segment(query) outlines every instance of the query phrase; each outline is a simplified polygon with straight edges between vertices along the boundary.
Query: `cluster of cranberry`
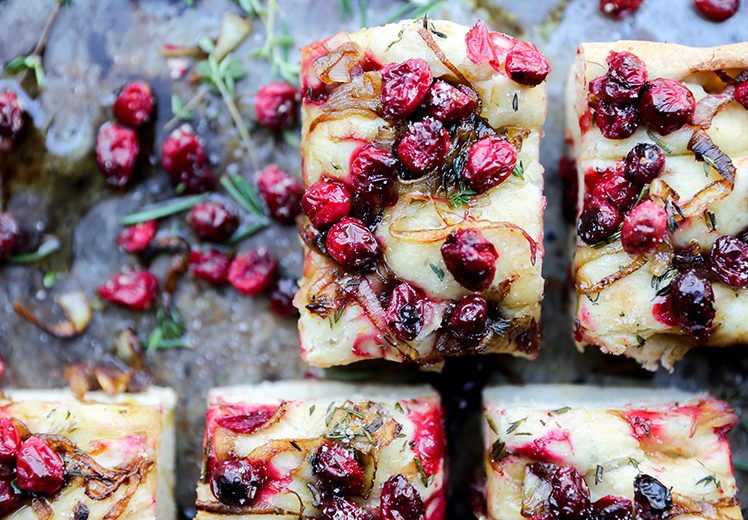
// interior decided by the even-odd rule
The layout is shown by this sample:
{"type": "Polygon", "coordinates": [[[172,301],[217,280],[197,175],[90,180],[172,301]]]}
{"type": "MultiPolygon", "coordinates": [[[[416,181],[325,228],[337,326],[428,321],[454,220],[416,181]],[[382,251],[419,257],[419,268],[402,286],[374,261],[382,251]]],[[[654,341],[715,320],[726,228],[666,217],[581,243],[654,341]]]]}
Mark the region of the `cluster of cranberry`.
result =
{"type": "MultiPolygon", "coordinates": [[[[740,0],[693,0],[693,5],[700,14],[711,21],[720,22],[727,20],[735,14],[739,8],[740,0]]],[[[634,13],[641,7],[643,0],[599,0],[599,9],[602,13],[619,20],[624,18],[634,13]]]]}
{"type": "Polygon", "coordinates": [[[63,460],[42,437],[26,434],[24,439],[14,422],[7,418],[0,418],[0,515],[10,514],[21,505],[24,498],[37,495],[46,496],[53,495],[62,488],[65,480],[65,466],[63,460]]]}

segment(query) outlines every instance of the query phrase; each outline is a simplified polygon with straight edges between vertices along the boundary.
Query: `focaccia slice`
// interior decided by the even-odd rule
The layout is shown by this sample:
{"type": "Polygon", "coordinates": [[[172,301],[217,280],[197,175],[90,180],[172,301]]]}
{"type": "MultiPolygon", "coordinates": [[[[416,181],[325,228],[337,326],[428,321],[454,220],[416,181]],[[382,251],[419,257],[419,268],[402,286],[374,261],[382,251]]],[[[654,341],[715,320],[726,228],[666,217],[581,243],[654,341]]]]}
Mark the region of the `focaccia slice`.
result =
{"type": "Polygon", "coordinates": [[[398,518],[397,514],[425,515],[408,517],[444,520],[444,435],[440,399],[431,387],[396,387],[369,385],[360,386],[322,381],[291,381],[244,387],[214,388],[209,395],[202,476],[197,489],[197,518],[203,520],[223,518],[282,519],[308,518],[365,520],[375,518],[398,518]]]}
{"type": "Polygon", "coordinates": [[[739,420],[727,404],[705,394],[692,394],[670,389],[628,388],[576,386],[531,385],[524,387],[500,386],[487,389],[484,394],[484,417],[486,489],[486,507],[480,517],[493,520],[580,518],[603,520],[634,518],[641,520],[665,518],[700,519],[741,519],[727,434],[739,420]]]}
{"type": "Polygon", "coordinates": [[[300,230],[306,248],[304,276],[295,301],[300,311],[299,332],[305,361],[323,367],[376,358],[434,365],[446,356],[480,352],[504,352],[528,358],[537,356],[540,303],[543,292],[543,169],[537,158],[546,110],[545,78],[549,64],[534,45],[491,31],[480,20],[471,28],[447,21],[422,19],[337,34],[302,49],[302,150],[305,193],[302,203],[306,216],[300,230]]]}

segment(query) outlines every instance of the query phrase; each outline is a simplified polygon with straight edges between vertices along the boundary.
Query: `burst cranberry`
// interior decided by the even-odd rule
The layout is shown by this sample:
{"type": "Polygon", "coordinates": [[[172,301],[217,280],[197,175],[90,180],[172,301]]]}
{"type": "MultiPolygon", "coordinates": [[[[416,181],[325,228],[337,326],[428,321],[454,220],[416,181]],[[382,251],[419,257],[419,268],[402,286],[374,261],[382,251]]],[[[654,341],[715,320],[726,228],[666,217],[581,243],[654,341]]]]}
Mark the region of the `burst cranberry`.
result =
{"type": "Polygon", "coordinates": [[[335,181],[322,180],[315,183],[307,189],[302,198],[301,204],[304,212],[316,228],[321,229],[325,229],[346,216],[350,213],[352,206],[350,193],[343,184],[335,181]]]}
{"type": "Polygon", "coordinates": [[[639,143],[630,150],[625,158],[625,171],[627,178],[633,182],[641,185],[650,183],[661,174],[665,165],[665,157],[660,147],[650,143],[639,143]]]}
{"type": "Polygon", "coordinates": [[[640,88],[646,83],[648,76],[646,65],[636,56],[629,52],[617,52],[611,51],[607,58],[608,69],[607,76],[612,80],[624,86],[631,88],[640,88]]]}
{"type": "Polygon", "coordinates": [[[384,483],[381,494],[381,499],[380,514],[383,520],[425,520],[425,508],[424,503],[417,489],[402,475],[398,474],[391,477],[384,483]]]}
{"type": "Polygon", "coordinates": [[[647,200],[637,206],[625,217],[621,232],[621,239],[624,250],[631,255],[645,254],[652,252],[663,239],[667,231],[667,214],[664,208],[651,201],[647,200]]]}
{"type": "Polygon", "coordinates": [[[320,446],[313,456],[312,471],[317,476],[321,490],[325,496],[340,496],[357,495],[361,493],[364,483],[364,472],[354,457],[353,452],[341,444],[332,442],[326,442],[320,446]]]}
{"type": "Polygon", "coordinates": [[[427,62],[419,58],[411,58],[401,63],[387,66],[382,74],[381,97],[382,105],[385,116],[394,119],[404,118],[412,113],[423,101],[432,82],[431,68],[427,62]]]}
{"type": "Polygon", "coordinates": [[[327,252],[332,258],[345,267],[354,271],[370,270],[379,253],[379,246],[373,234],[360,220],[347,216],[332,226],[328,233],[326,240],[327,252]]]}
{"type": "Polygon", "coordinates": [[[2,146],[4,140],[10,141],[16,138],[21,131],[24,123],[23,116],[23,112],[16,93],[10,90],[0,91],[0,146],[2,146]]]}
{"type": "Polygon", "coordinates": [[[496,271],[496,265],[499,255],[492,243],[486,239],[478,229],[461,229],[449,235],[441,248],[442,256],[449,271],[458,282],[466,288],[472,291],[482,292],[488,289],[492,282],[496,271]]]}
{"type": "Polygon", "coordinates": [[[355,192],[361,194],[368,200],[376,204],[387,202],[393,198],[393,192],[397,162],[390,151],[371,145],[367,145],[356,150],[352,156],[350,164],[350,176],[355,192]]]}
{"type": "Polygon", "coordinates": [[[602,13],[620,20],[632,14],[638,10],[644,0],[600,0],[599,4],[599,8],[602,13]]]}
{"type": "Polygon", "coordinates": [[[10,480],[0,479],[0,515],[9,514],[21,505],[21,495],[12,484],[10,480]]]}
{"type": "Polygon", "coordinates": [[[134,310],[143,310],[148,308],[154,299],[158,288],[158,282],[155,276],[151,273],[147,271],[134,271],[130,272],[124,272],[115,275],[109,280],[97,288],[97,292],[104,299],[134,310]]]}
{"type": "Polygon", "coordinates": [[[436,80],[431,86],[424,101],[425,109],[427,114],[447,124],[464,118],[477,108],[477,95],[471,88],[461,85],[456,87],[442,80],[436,80]]]}
{"type": "Polygon", "coordinates": [[[505,64],[506,72],[512,80],[523,85],[534,86],[538,85],[544,81],[550,72],[550,64],[543,54],[533,46],[529,44],[518,45],[511,51],[507,55],[505,64]]]}
{"type": "Polygon", "coordinates": [[[244,295],[251,296],[262,292],[268,289],[276,278],[278,265],[276,260],[264,247],[257,250],[252,250],[239,254],[232,262],[229,269],[228,279],[232,286],[244,295]]]}
{"type": "Polygon", "coordinates": [[[715,316],[714,295],[711,283],[706,277],[696,271],[691,270],[679,274],[671,283],[671,308],[680,328],[698,340],[706,339],[710,334],[715,316]]]}
{"type": "Polygon", "coordinates": [[[158,228],[158,224],[155,219],[129,226],[123,229],[119,234],[116,241],[127,253],[137,253],[143,251],[150,243],[156,235],[158,228]]]}
{"type": "Polygon", "coordinates": [[[228,273],[231,260],[229,256],[218,251],[214,250],[202,251],[194,250],[190,252],[188,259],[189,268],[193,276],[200,278],[217,285],[223,284],[228,281],[228,273]]]}
{"type": "Polygon", "coordinates": [[[20,447],[21,441],[19,433],[15,425],[10,419],[4,418],[0,418],[0,464],[7,464],[13,462],[20,447]]]}
{"type": "Polygon", "coordinates": [[[633,520],[633,506],[630,500],[625,498],[608,495],[599,499],[592,504],[592,513],[591,518],[598,520],[633,520]]]}
{"type": "Polygon", "coordinates": [[[133,81],[125,86],[119,94],[113,106],[113,113],[116,119],[121,123],[132,128],[137,128],[149,122],[152,114],[154,102],[153,94],[151,86],[147,83],[142,81],[133,81]]]}
{"type": "Polygon", "coordinates": [[[710,255],[712,272],[724,283],[734,289],[743,289],[748,287],[748,246],[737,238],[731,236],[725,235],[718,238],[714,244],[710,255]]]}
{"type": "Polygon", "coordinates": [[[737,11],[740,4],[739,0],[693,0],[694,7],[698,10],[701,15],[710,20],[716,22],[721,22],[726,20],[733,16],[737,11]]]}
{"type": "Polygon", "coordinates": [[[228,505],[241,506],[251,504],[263,482],[261,471],[245,459],[231,459],[214,463],[210,473],[210,485],[213,495],[221,502],[228,505]]]}
{"type": "Polygon", "coordinates": [[[592,192],[592,196],[609,203],[620,210],[624,210],[630,207],[636,201],[639,191],[638,187],[628,180],[622,175],[616,171],[607,171],[597,182],[592,192]]]}
{"type": "Polygon", "coordinates": [[[20,489],[33,493],[52,494],[61,488],[64,480],[64,464],[62,458],[41,438],[33,436],[22,443],[16,455],[16,483],[20,489]]]}
{"type": "Polygon", "coordinates": [[[263,127],[276,130],[292,127],[296,123],[299,100],[299,93],[298,89],[289,83],[281,82],[271,82],[261,87],[257,93],[255,100],[255,106],[258,122],[263,127]]]}
{"type": "Polygon", "coordinates": [[[292,224],[301,210],[300,200],[302,195],[302,188],[300,182],[275,165],[271,165],[265,168],[260,174],[258,180],[258,186],[261,197],[267,206],[272,217],[277,221],[283,224],[292,224]]]}
{"type": "Polygon", "coordinates": [[[239,226],[239,219],[233,211],[222,203],[215,201],[209,200],[200,203],[191,208],[187,216],[187,221],[197,236],[203,240],[214,242],[223,242],[229,239],[239,226]]]}
{"type": "Polygon", "coordinates": [[[422,175],[441,165],[444,160],[450,144],[449,134],[440,121],[430,117],[426,117],[421,120],[410,124],[403,134],[397,148],[398,157],[405,167],[416,176],[422,175]]]}
{"type": "Polygon", "coordinates": [[[461,173],[462,179],[468,188],[480,193],[500,184],[509,177],[516,164],[516,149],[510,142],[495,136],[491,136],[481,139],[473,144],[468,153],[467,161],[461,173]]]}
{"type": "Polygon", "coordinates": [[[103,173],[108,184],[117,187],[122,187],[128,184],[131,179],[140,151],[137,134],[134,130],[108,121],[99,130],[95,144],[96,159],[99,169],[103,173]]]}
{"type": "Polygon", "coordinates": [[[164,169],[169,175],[173,186],[183,188],[186,193],[200,193],[214,189],[216,185],[216,180],[208,163],[207,156],[202,143],[187,125],[174,131],[163,143],[161,162],[164,169]]]}
{"type": "Polygon", "coordinates": [[[428,302],[420,291],[406,282],[404,282],[396,287],[393,291],[385,314],[389,328],[392,330],[396,337],[404,341],[410,341],[416,338],[422,329],[424,322],[424,313],[427,307],[428,302]]]}
{"type": "Polygon", "coordinates": [[[599,110],[605,104],[604,110],[610,112],[615,107],[633,106],[638,101],[639,93],[642,87],[637,87],[633,88],[620,83],[606,76],[601,76],[591,81],[589,87],[589,106],[595,110],[599,110]]]}
{"type": "Polygon", "coordinates": [[[245,414],[226,416],[217,420],[216,424],[221,427],[229,430],[235,433],[244,434],[251,434],[256,432],[266,424],[275,415],[276,411],[271,408],[255,410],[245,414]]]}
{"type": "Polygon", "coordinates": [[[688,88],[683,84],[672,79],[658,78],[648,83],[643,89],[639,105],[642,123],[652,129],[663,135],[667,135],[688,123],[692,116],[695,108],[695,98],[688,88]]]}
{"type": "Polygon", "coordinates": [[[659,520],[666,518],[666,514],[673,506],[673,500],[669,489],[655,478],[645,474],[638,474],[634,481],[634,500],[636,513],[635,518],[638,520],[659,520]]]}
{"type": "Polygon", "coordinates": [[[476,64],[488,63],[494,70],[499,71],[501,66],[497,52],[497,48],[493,41],[492,36],[485,24],[482,20],[477,20],[467,33],[465,37],[467,56],[470,61],[476,64]]]}
{"type": "Polygon", "coordinates": [[[734,92],[734,99],[739,103],[745,108],[748,109],[748,81],[745,81],[738,84],[734,92]]]}
{"type": "Polygon", "coordinates": [[[352,500],[338,497],[326,500],[322,503],[321,512],[322,513],[321,520],[372,520],[372,516],[352,500]]]}
{"type": "Polygon", "coordinates": [[[619,211],[613,206],[607,202],[590,196],[586,201],[582,212],[577,223],[577,232],[580,238],[587,244],[594,244],[603,240],[609,237],[616,232],[622,221],[622,217],[619,211]]]}
{"type": "Polygon", "coordinates": [[[551,484],[552,488],[549,499],[549,505],[553,514],[554,519],[561,520],[576,520],[588,517],[591,508],[590,497],[590,493],[587,485],[583,478],[576,469],[566,466],[558,468],[551,479],[551,484]]]}
{"type": "Polygon", "coordinates": [[[623,105],[616,105],[603,103],[599,105],[595,111],[595,122],[604,137],[611,139],[624,139],[629,137],[634,134],[638,127],[639,123],[639,111],[636,105],[627,104],[623,105]]]}
{"type": "Polygon", "coordinates": [[[298,316],[298,311],[292,303],[298,289],[298,284],[295,278],[282,277],[277,280],[271,289],[269,296],[269,302],[271,311],[278,316],[288,318],[298,316]]]}
{"type": "Polygon", "coordinates": [[[0,262],[6,259],[11,255],[20,247],[22,240],[22,234],[21,229],[17,220],[11,213],[0,211],[0,262]]]}
{"type": "Polygon", "coordinates": [[[468,295],[463,298],[455,307],[450,317],[449,324],[449,329],[452,334],[459,339],[469,344],[474,344],[479,342],[485,335],[487,331],[488,309],[487,301],[483,297],[476,295],[468,295]]]}

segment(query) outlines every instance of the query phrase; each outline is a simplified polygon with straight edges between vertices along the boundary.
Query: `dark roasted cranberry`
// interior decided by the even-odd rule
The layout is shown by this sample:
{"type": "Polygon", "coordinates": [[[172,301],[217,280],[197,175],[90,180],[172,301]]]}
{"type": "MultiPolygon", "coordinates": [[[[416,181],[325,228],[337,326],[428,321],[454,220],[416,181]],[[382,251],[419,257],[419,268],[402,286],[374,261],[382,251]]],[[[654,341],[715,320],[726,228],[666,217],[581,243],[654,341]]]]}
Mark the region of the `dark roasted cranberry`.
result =
{"type": "Polygon", "coordinates": [[[365,510],[360,507],[357,503],[352,500],[338,497],[325,500],[322,504],[321,511],[322,513],[321,520],[372,520],[372,516],[365,510]]]}
{"type": "Polygon", "coordinates": [[[721,22],[726,20],[733,16],[737,11],[740,3],[739,0],[693,0],[693,4],[700,14],[711,21],[717,22],[721,22]]]}
{"type": "Polygon", "coordinates": [[[695,98],[688,88],[681,82],[670,79],[659,78],[649,82],[643,89],[639,105],[642,124],[661,134],[666,135],[680,128],[688,123],[695,109],[695,98]]]}
{"type": "Polygon", "coordinates": [[[141,81],[134,81],[127,84],[120,92],[113,106],[113,113],[116,119],[122,124],[132,128],[137,128],[149,122],[153,110],[154,102],[153,93],[151,87],[148,83],[141,81]]]}
{"type": "Polygon", "coordinates": [[[436,80],[431,86],[424,101],[425,109],[428,115],[440,120],[446,124],[462,119],[469,115],[477,107],[477,95],[473,90],[466,86],[454,86],[442,80],[436,80]]]}
{"type": "Polygon", "coordinates": [[[0,211],[0,262],[6,259],[11,255],[20,247],[23,235],[17,219],[10,213],[0,211]]]}
{"type": "Polygon", "coordinates": [[[116,240],[123,250],[129,253],[137,253],[142,251],[151,243],[157,232],[158,228],[158,224],[156,220],[150,220],[140,223],[125,227],[119,234],[116,240]]]}
{"type": "Polygon", "coordinates": [[[271,311],[278,316],[288,318],[298,316],[298,311],[292,303],[298,289],[298,284],[295,278],[283,277],[278,279],[270,290],[269,301],[271,311]]]}
{"type": "Polygon", "coordinates": [[[595,122],[604,137],[611,139],[624,139],[630,137],[637,130],[639,123],[639,111],[636,105],[629,104],[623,105],[617,105],[601,103],[595,111],[595,122]]]}
{"type": "Polygon", "coordinates": [[[209,165],[203,145],[189,127],[185,126],[174,131],[164,142],[162,146],[162,155],[161,162],[164,169],[169,175],[173,186],[184,189],[185,193],[200,193],[214,189],[216,185],[216,180],[209,165]]]}
{"type": "Polygon", "coordinates": [[[514,49],[509,52],[506,58],[505,67],[507,73],[512,80],[523,85],[536,86],[543,82],[550,72],[550,64],[543,54],[532,45],[522,42],[518,42],[514,49]]]}
{"type": "Polygon", "coordinates": [[[624,219],[621,234],[621,239],[624,250],[631,255],[651,253],[663,239],[667,231],[667,214],[664,208],[651,201],[647,200],[635,207],[624,219]]]}
{"type": "Polygon", "coordinates": [[[594,79],[595,96],[599,98],[602,102],[607,104],[621,107],[627,105],[634,105],[638,100],[641,87],[630,87],[606,77],[594,79]]]}
{"type": "Polygon", "coordinates": [[[151,273],[147,271],[137,271],[125,272],[116,274],[106,282],[98,287],[97,292],[104,299],[134,310],[143,310],[148,308],[155,298],[158,287],[158,282],[155,276],[151,273]]]}
{"type": "Polygon", "coordinates": [[[22,444],[16,455],[16,483],[20,489],[33,493],[50,494],[54,493],[62,487],[64,476],[64,464],[62,458],[41,438],[32,436],[22,444]]]}
{"type": "Polygon", "coordinates": [[[711,262],[711,270],[722,282],[734,289],[743,289],[748,287],[748,245],[733,236],[725,235],[718,238],[713,245],[710,256],[711,262]]]}
{"type": "Polygon", "coordinates": [[[219,418],[215,423],[219,426],[235,433],[244,434],[251,434],[256,432],[264,426],[277,411],[271,408],[255,410],[245,414],[227,416],[219,418]]]}
{"type": "Polygon", "coordinates": [[[448,236],[441,248],[441,252],[447,268],[454,278],[468,290],[482,292],[488,289],[492,282],[496,271],[496,265],[499,255],[492,243],[486,239],[478,229],[461,229],[448,236]]]}
{"type": "Polygon", "coordinates": [[[692,269],[697,270],[709,269],[709,263],[708,254],[706,256],[699,251],[695,251],[690,248],[677,248],[674,252],[672,261],[673,267],[680,271],[688,270],[692,269]]]}
{"type": "Polygon", "coordinates": [[[608,495],[599,499],[592,504],[592,513],[591,518],[595,520],[633,520],[633,506],[631,501],[625,498],[608,495]]]}
{"type": "Polygon", "coordinates": [[[714,305],[714,295],[711,283],[705,276],[695,271],[686,271],[678,275],[671,283],[671,308],[680,328],[698,340],[703,340],[707,338],[711,331],[716,311],[714,305]]]}
{"type": "Polygon", "coordinates": [[[371,145],[367,145],[357,149],[351,157],[350,166],[351,181],[355,192],[362,195],[371,202],[377,204],[390,201],[393,197],[393,189],[396,176],[396,160],[390,151],[371,145]]]}
{"type": "Polygon", "coordinates": [[[10,480],[0,479],[0,515],[4,515],[9,514],[21,505],[21,495],[12,484],[10,480]]]}
{"type": "Polygon", "coordinates": [[[204,251],[194,250],[189,253],[188,262],[191,274],[196,277],[217,285],[226,283],[228,280],[228,273],[231,260],[229,256],[216,250],[210,250],[204,251]]]}
{"type": "Polygon", "coordinates": [[[665,518],[665,513],[674,506],[671,494],[668,488],[655,478],[645,474],[638,474],[634,481],[634,500],[636,513],[635,518],[638,520],[660,520],[665,518]]]}
{"type": "Polygon", "coordinates": [[[257,92],[255,100],[255,106],[258,122],[263,127],[276,130],[292,127],[296,123],[299,100],[299,93],[298,89],[289,83],[281,82],[272,82],[262,86],[257,92]]]}
{"type": "Polygon", "coordinates": [[[577,233],[582,240],[588,244],[594,244],[603,240],[609,237],[616,232],[622,221],[621,213],[617,209],[607,202],[590,196],[586,201],[577,223],[577,233]]]}
{"type": "Polygon", "coordinates": [[[21,443],[19,432],[13,422],[7,418],[0,418],[0,464],[7,464],[13,462],[20,447],[21,443]]]}
{"type": "Polygon", "coordinates": [[[425,508],[424,503],[417,489],[402,475],[398,474],[391,477],[384,483],[381,494],[381,499],[380,514],[383,520],[425,520],[425,508]]]}
{"type": "Polygon", "coordinates": [[[328,233],[326,240],[326,246],[328,254],[339,263],[348,269],[355,271],[363,271],[371,269],[379,253],[379,246],[376,239],[370,230],[360,220],[347,216],[332,226],[328,233]]]}
{"type": "Polygon", "coordinates": [[[469,295],[462,298],[452,311],[449,322],[449,327],[450,333],[465,342],[472,344],[479,342],[485,335],[487,331],[488,307],[487,301],[482,296],[476,295],[469,295]]]}
{"type": "Polygon", "coordinates": [[[364,472],[356,460],[352,451],[339,443],[333,442],[324,442],[313,455],[312,470],[319,480],[320,489],[325,496],[340,496],[359,495],[363,489],[364,481],[364,472]]]}
{"type": "Polygon", "coordinates": [[[500,184],[512,173],[516,163],[516,149],[510,142],[495,136],[490,136],[479,140],[473,144],[468,153],[467,160],[461,174],[462,179],[468,188],[480,193],[500,184]]]}
{"type": "Polygon", "coordinates": [[[568,156],[562,156],[559,160],[559,169],[562,186],[562,209],[565,220],[570,223],[574,222],[578,211],[579,181],[576,161],[568,156]]]}
{"type": "Polygon", "coordinates": [[[607,171],[596,183],[592,193],[593,197],[600,199],[609,203],[619,210],[625,210],[632,206],[637,199],[640,189],[617,171],[607,171]]]}
{"type": "Polygon", "coordinates": [[[734,92],[734,99],[739,103],[745,108],[748,109],[748,81],[745,81],[738,84],[734,92]]]}
{"type": "Polygon", "coordinates": [[[442,164],[449,148],[450,142],[449,134],[440,121],[427,116],[421,120],[410,124],[403,134],[397,148],[398,158],[408,170],[417,176],[421,176],[442,164]]]}
{"type": "Polygon", "coordinates": [[[210,484],[213,495],[223,504],[240,506],[251,504],[262,484],[262,476],[261,471],[245,459],[232,459],[214,463],[210,473],[210,484]]]}
{"type": "Polygon", "coordinates": [[[589,488],[583,478],[576,469],[563,465],[556,470],[550,481],[552,488],[549,499],[549,504],[554,520],[576,520],[588,518],[591,507],[589,488]]]}
{"type": "Polygon", "coordinates": [[[607,58],[608,69],[607,74],[609,78],[618,83],[625,86],[634,88],[641,87],[646,83],[648,77],[646,65],[636,56],[629,52],[617,52],[611,51],[607,58]]]}
{"type": "Polygon", "coordinates": [[[330,180],[321,180],[309,187],[304,194],[301,202],[304,212],[316,228],[325,229],[341,219],[349,215],[352,207],[351,194],[342,183],[330,180]]]}
{"type": "Polygon", "coordinates": [[[384,113],[388,118],[399,119],[408,116],[422,103],[432,82],[431,68],[427,62],[419,58],[412,58],[400,63],[388,65],[382,73],[381,98],[384,113]]]}
{"type": "Polygon", "coordinates": [[[427,309],[428,302],[422,293],[411,285],[405,282],[397,286],[392,292],[388,306],[385,314],[387,321],[389,327],[398,338],[404,341],[411,341],[421,332],[424,322],[424,314],[427,309]]]}
{"type": "Polygon", "coordinates": [[[99,130],[95,144],[95,150],[97,163],[108,184],[117,187],[124,187],[131,179],[140,151],[137,134],[134,130],[115,123],[107,122],[99,130]]]}
{"type": "Polygon", "coordinates": [[[300,200],[302,195],[302,187],[298,180],[275,165],[271,165],[262,170],[258,179],[258,186],[261,197],[267,206],[272,217],[277,221],[283,224],[292,224],[301,210],[300,200]]]}
{"type": "Polygon", "coordinates": [[[639,143],[630,150],[625,158],[625,173],[627,178],[633,182],[641,185],[649,183],[659,176],[663,170],[665,165],[665,156],[660,147],[650,143],[639,143]]]}
{"type": "Polygon", "coordinates": [[[228,275],[228,279],[231,284],[236,290],[245,295],[250,296],[263,292],[269,288],[276,278],[278,266],[277,262],[273,256],[264,248],[247,251],[238,255],[231,263],[228,275]]]}
{"type": "Polygon", "coordinates": [[[638,10],[644,0],[600,0],[599,4],[599,8],[602,13],[620,20],[632,14],[638,10]]]}
{"type": "Polygon", "coordinates": [[[23,113],[17,94],[10,90],[5,90],[0,92],[0,148],[4,148],[3,143],[4,140],[11,141],[16,138],[22,129],[24,124],[23,113]]]}
{"type": "Polygon", "coordinates": [[[233,210],[219,202],[211,200],[207,200],[196,205],[189,210],[187,217],[187,221],[197,236],[203,240],[214,242],[223,242],[229,239],[234,233],[239,225],[239,219],[233,210]]]}

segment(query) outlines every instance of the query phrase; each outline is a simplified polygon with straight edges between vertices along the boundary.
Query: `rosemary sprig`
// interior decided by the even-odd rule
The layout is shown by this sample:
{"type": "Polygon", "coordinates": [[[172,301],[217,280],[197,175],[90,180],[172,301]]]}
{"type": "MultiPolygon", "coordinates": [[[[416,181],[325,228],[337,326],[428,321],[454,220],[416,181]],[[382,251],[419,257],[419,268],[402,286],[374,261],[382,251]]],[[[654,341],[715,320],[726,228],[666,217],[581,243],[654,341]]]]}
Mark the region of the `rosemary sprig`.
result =
{"type": "Polygon", "coordinates": [[[61,246],[59,239],[52,235],[45,235],[40,245],[37,250],[33,252],[14,255],[9,256],[6,261],[12,264],[25,264],[34,263],[50,256],[59,250],[61,246]]]}
{"type": "Polygon", "coordinates": [[[456,207],[466,203],[475,195],[478,193],[473,190],[465,187],[464,185],[460,184],[458,191],[454,193],[450,196],[450,202],[453,207],[456,207]]]}
{"type": "Polygon", "coordinates": [[[349,19],[354,15],[354,10],[353,5],[351,0],[338,0],[338,10],[339,20],[344,21],[349,19]]]}
{"type": "Polygon", "coordinates": [[[254,235],[268,226],[268,222],[259,222],[261,223],[256,223],[238,230],[233,236],[226,241],[226,244],[230,245],[234,245],[239,243],[249,237],[254,235]]]}
{"type": "Polygon", "coordinates": [[[208,194],[200,194],[191,196],[176,198],[141,211],[127,215],[120,220],[120,224],[124,226],[136,224],[151,220],[163,218],[188,210],[199,203],[204,201],[208,198],[208,194]]]}
{"type": "Polygon", "coordinates": [[[276,30],[278,11],[277,0],[268,0],[266,9],[258,15],[265,27],[265,41],[262,47],[252,55],[266,60],[271,65],[271,74],[280,76],[283,80],[293,84],[298,82],[299,66],[290,61],[290,53],[294,43],[288,23],[283,22],[280,35],[276,35],[276,30]]]}
{"type": "Polygon", "coordinates": [[[651,130],[647,130],[647,134],[650,139],[659,147],[660,147],[665,154],[668,155],[672,153],[672,149],[665,144],[662,139],[656,136],[651,130]]]}
{"type": "Polygon", "coordinates": [[[744,473],[748,473],[748,461],[733,460],[733,467],[737,470],[744,473]]]}
{"type": "Polygon", "coordinates": [[[245,76],[246,72],[240,62],[229,52],[220,62],[212,53],[207,60],[199,63],[196,68],[196,74],[213,89],[220,94],[228,110],[234,124],[244,142],[248,142],[250,138],[246,123],[244,122],[234,99],[234,90],[235,82],[245,76]]]}
{"type": "Polygon", "coordinates": [[[262,202],[257,194],[250,184],[239,174],[231,173],[233,174],[226,174],[220,178],[220,183],[235,200],[239,204],[249,213],[258,216],[263,217],[266,221],[266,214],[262,202]]]}

